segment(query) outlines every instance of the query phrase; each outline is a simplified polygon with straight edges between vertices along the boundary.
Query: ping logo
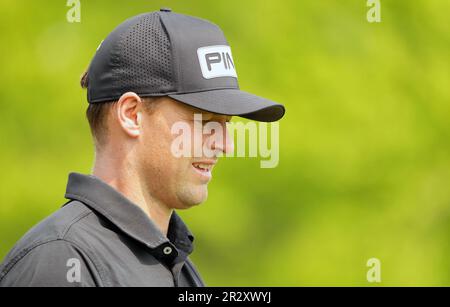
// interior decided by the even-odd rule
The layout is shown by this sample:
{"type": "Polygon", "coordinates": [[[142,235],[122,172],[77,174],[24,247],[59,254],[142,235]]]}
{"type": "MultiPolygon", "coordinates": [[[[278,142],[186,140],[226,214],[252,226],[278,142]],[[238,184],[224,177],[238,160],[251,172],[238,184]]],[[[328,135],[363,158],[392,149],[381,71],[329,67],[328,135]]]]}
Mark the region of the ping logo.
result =
{"type": "Polygon", "coordinates": [[[237,74],[235,68],[234,62],[232,56],[230,47],[225,45],[218,45],[214,46],[201,47],[197,51],[200,65],[203,77],[206,79],[221,77],[233,77],[237,78],[237,74]]]}

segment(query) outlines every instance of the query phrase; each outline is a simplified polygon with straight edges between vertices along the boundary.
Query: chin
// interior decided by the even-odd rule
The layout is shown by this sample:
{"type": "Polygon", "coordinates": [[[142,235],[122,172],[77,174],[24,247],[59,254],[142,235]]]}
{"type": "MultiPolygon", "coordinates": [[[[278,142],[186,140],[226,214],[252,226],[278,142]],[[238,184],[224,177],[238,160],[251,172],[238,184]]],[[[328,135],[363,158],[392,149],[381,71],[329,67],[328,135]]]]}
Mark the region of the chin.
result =
{"type": "Polygon", "coordinates": [[[181,193],[179,193],[178,198],[179,202],[178,200],[179,205],[177,209],[187,209],[192,207],[197,206],[206,201],[208,196],[208,190],[206,186],[202,187],[197,187],[189,189],[189,191],[185,190],[181,193]]]}

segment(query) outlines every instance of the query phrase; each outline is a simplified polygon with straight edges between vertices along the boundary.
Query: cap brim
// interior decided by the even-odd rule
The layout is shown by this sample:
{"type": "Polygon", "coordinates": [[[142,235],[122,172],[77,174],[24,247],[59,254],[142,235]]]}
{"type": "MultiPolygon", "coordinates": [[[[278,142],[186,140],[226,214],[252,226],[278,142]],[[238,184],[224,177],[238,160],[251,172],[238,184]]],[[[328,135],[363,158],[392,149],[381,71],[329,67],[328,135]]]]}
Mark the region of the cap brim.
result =
{"type": "Polygon", "coordinates": [[[285,110],[284,106],[280,104],[258,96],[236,89],[220,89],[200,92],[181,94],[170,94],[169,97],[191,106],[210,112],[227,115],[238,116],[258,121],[267,122],[271,122],[279,120],[284,116],[285,110]]]}

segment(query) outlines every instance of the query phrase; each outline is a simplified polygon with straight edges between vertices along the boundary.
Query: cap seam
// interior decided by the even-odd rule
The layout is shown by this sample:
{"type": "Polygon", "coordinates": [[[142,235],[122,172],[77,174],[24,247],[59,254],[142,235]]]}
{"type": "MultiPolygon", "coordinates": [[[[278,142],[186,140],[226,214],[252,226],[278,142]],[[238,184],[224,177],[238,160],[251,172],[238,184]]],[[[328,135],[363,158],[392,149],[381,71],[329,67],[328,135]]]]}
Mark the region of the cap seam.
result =
{"type": "Polygon", "coordinates": [[[120,80],[119,75],[117,72],[117,67],[118,69],[122,63],[122,67],[123,65],[123,61],[121,61],[121,56],[122,52],[124,49],[124,42],[134,27],[141,22],[144,17],[147,15],[141,13],[140,18],[136,18],[135,22],[131,25],[122,33],[121,32],[120,38],[117,42],[117,47],[120,51],[116,53],[118,54],[113,54],[117,62],[115,63],[118,65],[114,66],[114,70],[115,68],[114,75],[114,89],[122,88],[121,87],[119,83],[120,80]]]}
{"type": "Polygon", "coordinates": [[[158,12],[159,18],[160,16],[160,21],[166,33],[170,43],[170,47],[172,58],[172,70],[174,74],[176,80],[175,81],[175,87],[177,90],[181,88],[182,84],[182,76],[180,67],[180,63],[176,46],[173,45],[177,43],[173,40],[173,39],[169,30],[165,22],[168,21],[170,22],[166,16],[161,12],[158,12]]]}

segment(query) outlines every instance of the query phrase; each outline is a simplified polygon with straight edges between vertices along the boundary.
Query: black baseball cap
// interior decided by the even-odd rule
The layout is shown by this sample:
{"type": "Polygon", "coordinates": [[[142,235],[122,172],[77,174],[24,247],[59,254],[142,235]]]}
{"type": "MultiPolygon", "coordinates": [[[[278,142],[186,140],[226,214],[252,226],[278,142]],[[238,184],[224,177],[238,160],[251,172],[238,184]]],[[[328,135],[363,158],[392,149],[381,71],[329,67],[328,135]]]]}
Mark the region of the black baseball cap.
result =
{"type": "Polygon", "coordinates": [[[254,120],[268,122],[276,121],[283,117],[285,110],[283,105],[240,90],[235,66],[230,47],[221,29],[216,25],[206,20],[173,12],[169,9],[164,8],[158,11],[139,15],[128,19],[111,32],[98,48],[88,70],[88,102],[92,104],[118,100],[124,92],[132,91],[142,97],[168,96],[182,103],[207,111],[220,114],[239,116],[254,120]]]}

